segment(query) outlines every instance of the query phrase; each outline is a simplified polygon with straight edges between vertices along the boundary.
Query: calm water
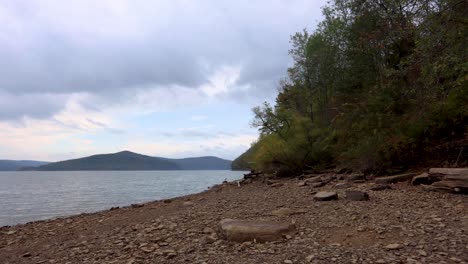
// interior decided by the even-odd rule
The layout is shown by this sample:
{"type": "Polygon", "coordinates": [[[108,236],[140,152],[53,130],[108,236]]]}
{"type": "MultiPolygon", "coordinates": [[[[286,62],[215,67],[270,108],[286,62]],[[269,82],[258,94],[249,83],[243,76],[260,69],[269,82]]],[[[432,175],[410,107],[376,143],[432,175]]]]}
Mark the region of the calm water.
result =
{"type": "Polygon", "coordinates": [[[85,171],[78,172],[0,172],[0,226],[9,225],[87,212],[94,212],[116,206],[123,206],[142,202],[169,198],[203,191],[209,187],[220,183],[225,180],[236,180],[242,178],[243,172],[235,171],[85,171]]]}

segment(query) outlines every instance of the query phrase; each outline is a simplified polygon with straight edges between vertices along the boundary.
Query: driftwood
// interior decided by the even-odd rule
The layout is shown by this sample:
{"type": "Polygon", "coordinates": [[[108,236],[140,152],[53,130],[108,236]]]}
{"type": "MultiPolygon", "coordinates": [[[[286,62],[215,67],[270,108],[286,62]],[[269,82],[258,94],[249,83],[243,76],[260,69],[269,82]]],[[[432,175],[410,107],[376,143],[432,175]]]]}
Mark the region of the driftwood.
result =
{"type": "Polygon", "coordinates": [[[432,168],[429,170],[429,174],[435,174],[452,175],[456,175],[467,174],[468,172],[468,168],[432,168]]]}
{"type": "Polygon", "coordinates": [[[426,181],[431,182],[427,185],[423,185],[423,188],[426,190],[447,192],[468,194],[468,168],[433,168],[429,170],[429,173],[423,174],[418,176],[413,179],[413,184],[428,184],[422,182],[426,181]]]}
{"type": "Polygon", "coordinates": [[[423,173],[414,177],[413,176],[412,182],[411,180],[412,185],[429,185],[435,182],[441,181],[444,177],[446,175],[440,174],[435,174],[423,173]]]}
{"type": "Polygon", "coordinates": [[[264,173],[262,172],[255,172],[253,171],[247,174],[244,174],[244,179],[247,179],[254,178],[264,173]]]}
{"type": "Polygon", "coordinates": [[[413,177],[417,175],[417,173],[408,173],[404,174],[396,175],[393,176],[383,177],[375,179],[375,183],[378,184],[388,184],[401,182],[408,181],[412,180],[413,177]]]}

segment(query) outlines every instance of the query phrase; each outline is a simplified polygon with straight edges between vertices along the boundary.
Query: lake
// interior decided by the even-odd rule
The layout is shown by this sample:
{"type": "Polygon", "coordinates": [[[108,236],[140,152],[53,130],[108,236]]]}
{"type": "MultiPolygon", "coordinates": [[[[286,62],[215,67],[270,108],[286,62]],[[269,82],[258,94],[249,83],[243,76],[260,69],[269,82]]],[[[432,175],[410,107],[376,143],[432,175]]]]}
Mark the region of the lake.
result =
{"type": "Polygon", "coordinates": [[[222,183],[226,179],[230,181],[242,178],[244,171],[221,171],[84,171],[62,172],[0,172],[0,226],[17,224],[63,216],[78,214],[85,212],[94,212],[118,206],[126,206],[131,204],[175,197],[200,192],[216,184],[222,183]]]}

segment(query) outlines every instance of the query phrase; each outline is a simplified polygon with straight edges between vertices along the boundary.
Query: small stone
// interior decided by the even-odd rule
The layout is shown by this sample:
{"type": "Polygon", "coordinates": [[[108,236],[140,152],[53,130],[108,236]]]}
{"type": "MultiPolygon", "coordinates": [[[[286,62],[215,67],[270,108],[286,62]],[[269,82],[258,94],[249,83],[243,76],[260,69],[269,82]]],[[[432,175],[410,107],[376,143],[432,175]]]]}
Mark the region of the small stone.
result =
{"type": "Polygon", "coordinates": [[[217,241],[217,238],[214,236],[208,236],[204,238],[202,242],[206,244],[211,244],[217,241]]]}
{"type": "Polygon", "coordinates": [[[306,257],[306,261],[308,262],[312,262],[312,260],[313,260],[315,256],[313,255],[309,255],[306,257]]]}
{"type": "Polygon", "coordinates": [[[189,201],[185,201],[183,204],[183,206],[190,207],[188,206],[192,206],[195,204],[193,202],[189,201]]]}
{"type": "Polygon", "coordinates": [[[391,244],[387,244],[389,245],[385,246],[385,249],[390,250],[397,250],[403,248],[403,245],[395,243],[391,244]]]}
{"type": "Polygon", "coordinates": [[[418,250],[417,253],[418,251],[419,255],[424,256],[424,257],[428,255],[427,254],[424,250],[418,250]]]}
{"type": "Polygon", "coordinates": [[[31,253],[27,252],[23,254],[22,257],[27,258],[27,257],[31,257],[33,255],[31,253]]]}
{"type": "Polygon", "coordinates": [[[287,264],[293,264],[293,261],[291,260],[284,260],[284,263],[287,264]]]}
{"type": "Polygon", "coordinates": [[[307,181],[301,181],[297,183],[297,185],[298,187],[302,187],[307,186],[307,181]]]}
{"type": "Polygon", "coordinates": [[[461,262],[462,262],[462,260],[458,258],[455,257],[451,257],[450,260],[451,260],[458,263],[461,262]]]}
{"type": "Polygon", "coordinates": [[[205,227],[202,231],[203,234],[212,234],[216,233],[214,229],[207,227],[205,227]]]}
{"type": "Polygon", "coordinates": [[[319,201],[324,201],[337,200],[338,198],[338,196],[336,192],[321,191],[323,192],[319,192],[314,196],[314,200],[319,201]]]}

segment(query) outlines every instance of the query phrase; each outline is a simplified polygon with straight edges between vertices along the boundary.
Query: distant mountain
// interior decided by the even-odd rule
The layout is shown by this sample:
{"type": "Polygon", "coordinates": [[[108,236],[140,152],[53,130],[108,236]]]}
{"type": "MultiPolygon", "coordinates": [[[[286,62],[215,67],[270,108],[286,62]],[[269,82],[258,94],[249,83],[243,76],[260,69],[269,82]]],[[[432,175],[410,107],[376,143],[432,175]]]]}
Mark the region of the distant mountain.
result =
{"type": "Polygon", "coordinates": [[[34,167],[44,165],[50,163],[48,162],[39,161],[27,160],[0,160],[0,171],[16,171],[24,167],[34,167]]]}
{"type": "Polygon", "coordinates": [[[167,159],[170,161],[178,165],[181,170],[229,170],[231,165],[231,161],[212,156],[206,156],[204,157],[185,158],[181,159],[167,159]]]}
{"type": "Polygon", "coordinates": [[[172,159],[157,157],[153,157],[127,151],[124,151],[112,154],[102,154],[81,158],[51,163],[32,168],[28,167],[23,170],[52,171],[70,171],[93,170],[226,170],[230,169],[230,165],[231,161],[222,159],[215,157],[203,157],[179,159],[172,159]]]}

